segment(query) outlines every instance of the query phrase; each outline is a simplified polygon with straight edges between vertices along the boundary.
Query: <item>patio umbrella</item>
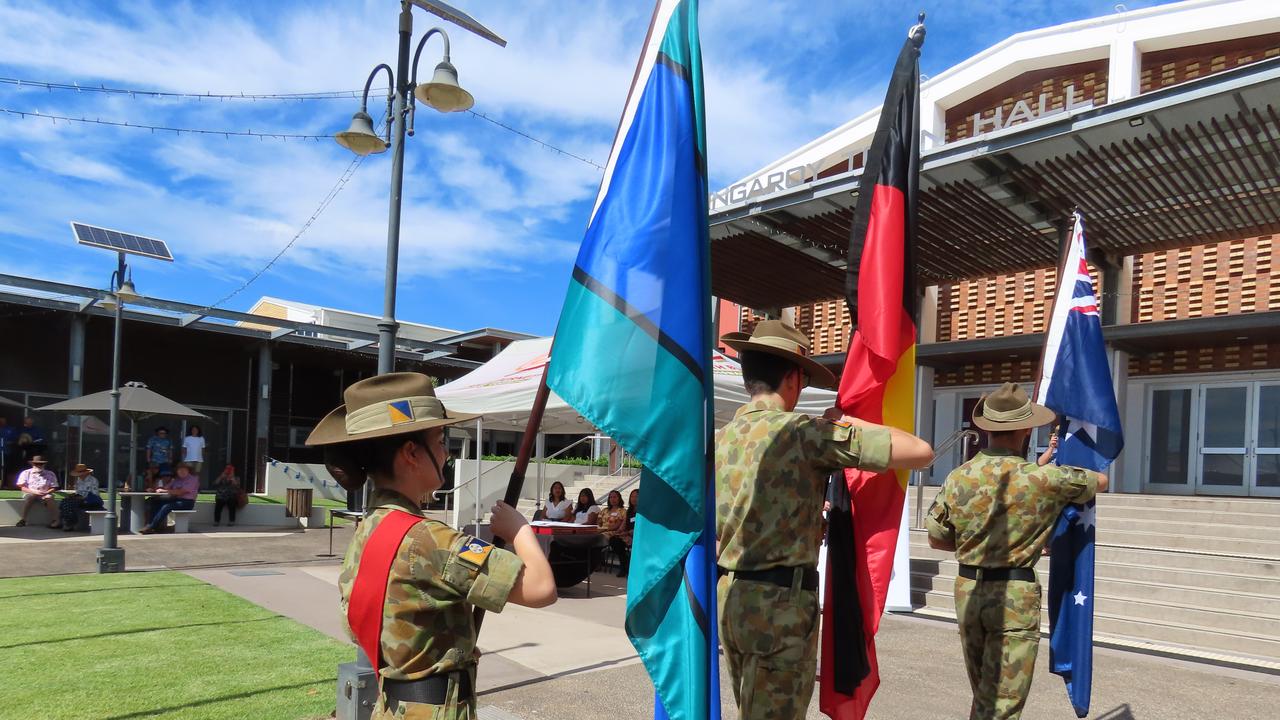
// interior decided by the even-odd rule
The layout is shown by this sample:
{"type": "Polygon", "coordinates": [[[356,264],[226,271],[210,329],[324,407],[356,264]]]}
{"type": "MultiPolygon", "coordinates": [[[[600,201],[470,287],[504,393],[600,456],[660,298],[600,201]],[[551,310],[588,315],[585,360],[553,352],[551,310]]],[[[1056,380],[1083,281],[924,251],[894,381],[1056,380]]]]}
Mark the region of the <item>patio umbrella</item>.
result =
{"type": "MultiPolygon", "coordinates": [[[[120,411],[135,421],[156,415],[183,417],[207,418],[207,416],[140,385],[126,385],[120,389],[120,411]]],[[[86,414],[109,413],[111,406],[111,392],[107,390],[59,402],[39,408],[38,410],[82,415],[86,414]]]]}
{"type": "Polygon", "coordinates": [[[24,403],[17,402],[2,396],[0,396],[0,406],[21,407],[25,407],[24,403]]]}
{"type": "MultiPolygon", "coordinates": [[[[129,383],[120,389],[119,411],[130,419],[130,462],[129,475],[131,482],[136,479],[136,422],[156,415],[209,419],[206,415],[170,399],[149,389],[140,383],[129,383]]],[[[40,411],[60,412],[72,415],[93,415],[111,412],[111,391],[107,390],[43,406],[40,411]]]]}

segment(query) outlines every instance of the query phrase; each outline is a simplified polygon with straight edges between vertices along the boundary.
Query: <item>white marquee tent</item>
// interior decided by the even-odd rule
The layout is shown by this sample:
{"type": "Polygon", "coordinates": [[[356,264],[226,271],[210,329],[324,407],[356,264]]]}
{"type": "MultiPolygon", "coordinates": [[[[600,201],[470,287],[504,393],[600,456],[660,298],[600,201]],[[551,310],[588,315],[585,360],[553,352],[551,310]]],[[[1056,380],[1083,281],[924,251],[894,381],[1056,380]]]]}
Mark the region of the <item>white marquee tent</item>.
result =
{"type": "MultiPolygon", "coordinates": [[[[451,411],[482,414],[484,429],[524,431],[543,370],[548,361],[552,337],[514,341],[490,361],[468,374],[436,389],[437,395],[451,411]]],[[[737,361],[715,352],[713,366],[716,426],[720,426],[731,420],[735,412],[748,398],[743,387],[740,367],[737,361]]],[[[543,433],[589,434],[596,431],[585,419],[553,392],[549,398],[541,428],[543,433]]],[[[834,404],[836,393],[808,387],[802,393],[797,411],[817,416],[834,404]]]]}

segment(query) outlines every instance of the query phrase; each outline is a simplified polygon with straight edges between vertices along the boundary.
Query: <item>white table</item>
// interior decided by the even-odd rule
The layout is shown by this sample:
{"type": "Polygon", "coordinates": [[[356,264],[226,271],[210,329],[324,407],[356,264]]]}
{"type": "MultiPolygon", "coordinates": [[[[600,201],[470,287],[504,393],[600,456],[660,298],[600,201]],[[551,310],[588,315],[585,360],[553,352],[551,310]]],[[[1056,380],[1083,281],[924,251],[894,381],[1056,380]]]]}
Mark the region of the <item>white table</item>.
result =
{"type": "Polygon", "coordinates": [[[141,528],[145,527],[150,519],[147,514],[145,498],[159,495],[163,493],[150,492],[120,491],[118,494],[121,498],[128,497],[137,498],[130,503],[130,532],[135,534],[139,532],[141,528]]]}

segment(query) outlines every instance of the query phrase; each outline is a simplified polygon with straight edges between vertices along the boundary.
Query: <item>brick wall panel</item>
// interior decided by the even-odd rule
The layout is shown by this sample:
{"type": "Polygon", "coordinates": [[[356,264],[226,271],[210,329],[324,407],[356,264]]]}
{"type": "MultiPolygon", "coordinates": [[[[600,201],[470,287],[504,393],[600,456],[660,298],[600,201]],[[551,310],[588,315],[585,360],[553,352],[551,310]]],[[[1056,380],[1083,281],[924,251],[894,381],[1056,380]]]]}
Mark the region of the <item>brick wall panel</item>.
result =
{"type": "Polygon", "coordinates": [[[1204,77],[1248,64],[1280,56],[1280,34],[1271,34],[1147,53],[1143,54],[1140,75],[1140,92],[1144,93],[1204,77]]]}

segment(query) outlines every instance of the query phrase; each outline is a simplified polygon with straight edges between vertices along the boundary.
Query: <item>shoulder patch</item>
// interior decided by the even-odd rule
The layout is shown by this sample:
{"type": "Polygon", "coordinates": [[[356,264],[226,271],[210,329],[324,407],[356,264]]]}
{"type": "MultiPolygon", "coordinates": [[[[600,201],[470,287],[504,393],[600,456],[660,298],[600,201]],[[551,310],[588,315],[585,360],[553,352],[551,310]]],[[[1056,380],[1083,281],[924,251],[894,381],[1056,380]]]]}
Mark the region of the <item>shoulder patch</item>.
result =
{"type": "Polygon", "coordinates": [[[848,428],[852,427],[852,423],[847,421],[840,420],[836,421],[829,421],[834,425],[839,427],[848,428]]]}
{"type": "Polygon", "coordinates": [[[473,537],[465,537],[462,546],[458,553],[458,558],[462,561],[477,568],[482,567],[493,549],[493,545],[486,541],[473,537]]]}

